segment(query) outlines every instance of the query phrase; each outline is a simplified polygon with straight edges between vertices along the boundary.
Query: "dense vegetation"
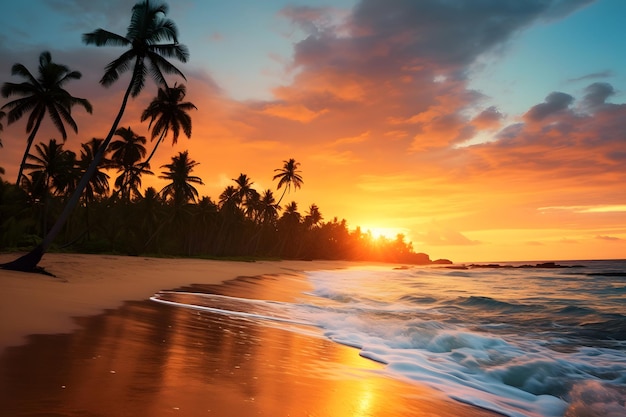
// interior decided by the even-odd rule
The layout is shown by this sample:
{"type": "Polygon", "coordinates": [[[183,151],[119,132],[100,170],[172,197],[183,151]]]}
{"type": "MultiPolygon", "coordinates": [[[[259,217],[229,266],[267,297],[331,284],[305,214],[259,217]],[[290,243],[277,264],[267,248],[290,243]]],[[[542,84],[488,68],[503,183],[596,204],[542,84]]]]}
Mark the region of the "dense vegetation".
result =
{"type": "MultiPolygon", "coordinates": [[[[428,256],[413,253],[412,247],[401,234],[394,240],[373,237],[357,228],[350,230],[346,221],[336,219],[325,221],[320,209],[314,204],[301,213],[296,200],[279,207],[272,190],[256,191],[250,178],[241,173],[215,200],[209,197],[199,197],[194,185],[201,180],[191,174],[196,163],[185,151],[174,156],[171,163],[162,167],[161,176],[171,181],[160,191],[148,186],[143,193],[140,189],[141,179],[152,172],[144,167],[133,181],[125,181],[133,167],[141,166],[140,160],[129,164],[127,153],[116,152],[122,145],[115,145],[111,150],[90,183],[59,237],[57,247],[84,252],[215,257],[260,257],[302,259],[349,259],[428,263],[428,256]]],[[[52,138],[49,143],[35,145],[35,153],[29,155],[20,187],[3,180],[0,186],[0,250],[17,249],[36,245],[59,214],[88,164],[98,139],[82,144],[79,157],[52,138]]],[[[289,172],[283,168],[276,171],[277,182],[289,172]]],[[[290,160],[285,162],[285,167],[299,165],[290,160]]],[[[127,142],[122,138],[112,144],[127,142]]]]}
{"type": "Polygon", "coordinates": [[[31,271],[54,241],[57,249],[68,248],[75,251],[217,257],[259,257],[313,259],[345,259],[429,263],[428,255],[415,253],[402,234],[395,239],[374,238],[358,229],[350,231],[345,220],[325,221],[318,207],[314,204],[302,215],[296,202],[280,205],[287,192],[300,188],[303,184],[298,162],[291,158],[276,171],[277,189],[282,191],[277,203],[272,190],[258,192],[247,175],[242,174],[214,200],[207,196],[200,197],[194,184],[202,184],[202,179],[191,174],[197,164],[185,150],[172,158],[172,163],[161,166],[160,177],[169,183],[161,190],[142,187],[142,179],[153,174],[149,162],[160,144],[168,137],[175,143],[181,133],[191,138],[192,125],[190,112],[197,109],[192,103],[184,101],[186,90],[183,84],[168,85],[166,74],[185,78],[182,72],[167,60],[172,57],[184,63],[189,55],[186,47],[178,42],[178,31],[174,22],[166,18],[168,5],[141,1],[134,6],[127,34],[123,36],[101,29],[82,35],[85,44],[99,46],[125,46],[128,50],[107,66],[100,82],[104,87],[112,86],[126,71],[131,73],[121,105],[106,138],[94,138],[80,146],[80,154],[64,148],[67,126],[77,133],[78,127],[72,117],[72,109],[77,106],[91,113],[92,107],[87,99],[74,97],[64,88],[66,84],[81,77],[81,73],[53,61],[50,52],[40,54],[38,72],[33,74],[22,64],[13,64],[12,74],[23,79],[20,83],[4,82],[1,90],[2,96],[11,100],[3,105],[0,114],[0,132],[5,118],[8,124],[26,118],[26,146],[15,185],[0,177],[0,251],[36,247],[28,255],[2,267],[31,271]],[[137,96],[144,90],[146,78],[152,78],[158,87],[157,95],[141,115],[140,123],[149,120],[154,147],[147,157],[146,138],[134,133],[131,126],[118,128],[129,99],[137,96]],[[54,139],[32,146],[42,121],[47,115],[62,137],[60,142],[54,139]]]}

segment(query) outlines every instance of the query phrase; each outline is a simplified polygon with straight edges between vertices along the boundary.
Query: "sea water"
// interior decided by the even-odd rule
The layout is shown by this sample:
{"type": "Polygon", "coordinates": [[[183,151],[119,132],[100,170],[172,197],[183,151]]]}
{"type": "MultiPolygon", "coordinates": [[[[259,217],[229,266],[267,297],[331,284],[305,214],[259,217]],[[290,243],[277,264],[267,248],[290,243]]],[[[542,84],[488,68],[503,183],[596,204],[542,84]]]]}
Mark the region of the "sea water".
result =
{"type": "Polygon", "coordinates": [[[317,333],[336,342],[356,348],[361,356],[385,364],[385,371],[389,376],[428,385],[440,390],[451,398],[511,416],[626,417],[626,261],[578,261],[531,267],[514,263],[477,267],[363,267],[305,273],[313,288],[295,302],[280,302],[273,300],[253,300],[208,294],[165,292],[155,295],[154,300],[179,306],[262,320],[295,331],[302,331],[303,325],[318,329],[317,333]]]}

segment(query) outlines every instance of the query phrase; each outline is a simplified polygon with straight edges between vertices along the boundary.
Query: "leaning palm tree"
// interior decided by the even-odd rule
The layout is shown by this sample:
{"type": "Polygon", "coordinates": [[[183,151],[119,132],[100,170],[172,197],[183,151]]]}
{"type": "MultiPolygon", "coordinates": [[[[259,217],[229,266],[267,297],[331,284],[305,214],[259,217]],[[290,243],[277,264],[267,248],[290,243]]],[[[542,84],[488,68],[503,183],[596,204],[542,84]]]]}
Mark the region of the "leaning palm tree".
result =
{"type": "MultiPolygon", "coordinates": [[[[2,121],[6,115],[6,113],[2,111],[0,111],[0,132],[4,131],[3,130],[3,126],[2,121]]],[[[4,168],[0,167],[0,174],[2,174],[2,176],[5,172],[4,168]]],[[[0,140],[0,148],[3,146],[1,137],[0,140]]]]}
{"type": "Polygon", "coordinates": [[[125,37],[102,29],[83,35],[83,41],[87,44],[99,46],[124,46],[130,48],[106,66],[105,73],[99,83],[108,88],[119,79],[120,75],[131,69],[132,74],[117,115],[106,138],[95,157],[57,221],[43,241],[28,254],[10,263],[1,265],[3,268],[30,271],[34,270],[44,253],[61,230],[80,198],[82,193],[105,153],[123,115],[129,98],[137,96],[144,89],[146,77],[150,75],[159,86],[166,85],[165,74],[176,74],[185,78],[181,72],[165,58],[175,58],[185,63],[189,56],[187,48],[178,42],[178,31],[174,22],[165,17],[169,8],[164,4],[153,6],[146,0],[138,3],[133,7],[131,20],[125,37]]]}
{"type": "MultiPolygon", "coordinates": [[[[0,111],[0,132],[4,131],[3,130],[3,126],[2,121],[6,116],[6,113],[4,111],[0,111]]],[[[2,144],[2,140],[0,137],[0,149],[3,145],[2,144]]]]}
{"type": "Polygon", "coordinates": [[[192,184],[198,184],[203,185],[202,181],[199,177],[190,175],[191,172],[199,163],[189,158],[187,151],[178,153],[180,154],[172,158],[172,163],[161,166],[169,170],[163,172],[159,178],[172,181],[162,189],[160,193],[166,198],[170,197],[175,205],[181,205],[190,202],[195,202],[198,196],[198,192],[192,184]]]}
{"type": "MultiPolygon", "coordinates": [[[[109,175],[97,168],[87,185],[84,192],[83,198],[86,204],[93,202],[97,199],[98,196],[105,196],[109,191],[109,175]]],[[[84,174],[93,160],[104,139],[98,138],[93,138],[89,142],[81,144],[80,158],[77,162],[79,170],[84,174]]],[[[101,162],[101,166],[108,166],[110,161],[103,159],[101,162]]]]}
{"type": "Polygon", "coordinates": [[[12,66],[12,75],[18,75],[26,80],[21,83],[4,83],[1,89],[1,93],[4,98],[15,96],[21,97],[5,104],[2,108],[8,108],[8,124],[18,121],[26,114],[30,112],[26,126],[26,132],[30,133],[27,139],[27,145],[19,169],[16,183],[19,184],[27,157],[35,137],[46,114],[48,114],[54,125],[61,134],[63,141],[67,139],[65,124],[69,125],[75,133],[79,130],[71,114],[72,106],[81,105],[88,113],[92,113],[92,107],[88,100],[74,97],[62,87],[71,80],[80,79],[82,75],[77,71],[72,71],[66,66],[52,62],[51,53],[46,50],[40,54],[39,59],[38,77],[34,76],[24,65],[17,63],[12,66]]]}
{"type": "Polygon", "coordinates": [[[285,165],[280,169],[275,169],[274,171],[279,173],[274,176],[273,180],[279,179],[277,189],[279,189],[284,185],[286,186],[277,204],[279,205],[288,190],[290,190],[292,186],[296,189],[300,188],[303,183],[303,179],[300,175],[301,171],[297,169],[301,165],[292,158],[287,161],[283,161],[285,165]]]}

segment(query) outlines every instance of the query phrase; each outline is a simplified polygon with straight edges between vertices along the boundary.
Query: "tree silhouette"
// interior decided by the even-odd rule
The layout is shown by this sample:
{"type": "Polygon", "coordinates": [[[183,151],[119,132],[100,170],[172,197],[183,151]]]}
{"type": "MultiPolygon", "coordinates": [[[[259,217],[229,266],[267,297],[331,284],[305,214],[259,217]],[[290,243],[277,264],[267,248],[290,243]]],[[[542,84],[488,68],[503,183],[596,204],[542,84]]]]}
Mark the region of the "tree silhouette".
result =
{"type": "Polygon", "coordinates": [[[146,169],[149,165],[139,162],[146,154],[146,149],[144,145],[147,140],[144,136],[137,135],[130,127],[126,128],[120,128],[114,133],[122,139],[111,142],[110,147],[112,152],[111,157],[111,166],[117,168],[120,174],[115,181],[115,185],[120,191],[122,200],[129,201],[131,196],[131,191],[136,197],[139,193],[139,187],[141,183],[141,174],[145,173],[152,174],[152,172],[146,169]]]}
{"type": "Polygon", "coordinates": [[[280,169],[275,169],[274,171],[279,173],[274,176],[273,180],[279,179],[277,189],[279,189],[285,184],[285,188],[277,204],[280,204],[286,192],[291,189],[292,185],[296,189],[300,188],[303,183],[303,180],[298,169],[301,164],[297,162],[292,158],[287,161],[283,161],[285,165],[280,169]]]}
{"type": "Polygon", "coordinates": [[[190,202],[195,202],[198,196],[198,190],[191,184],[204,184],[199,177],[190,175],[193,170],[199,163],[189,158],[187,151],[178,153],[180,154],[172,158],[172,163],[161,166],[169,170],[162,172],[160,178],[172,181],[162,189],[160,193],[166,198],[171,197],[175,205],[181,205],[190,202]]]}
{"type": "MultiPolygon", "coordinates": [[[[90,203],[95,201],[97,197],[106,195],[109,191],[109,175],[98,169],[93,175],[87,185],[83,194],[83,198],[86,203],[90,203]]],[[[78,161],[78,167],[81,173],[84,174],[93,160],[99,148],[105,139],[97,138],[92,138],[89,142],[81,144],[80,158],[78,161]]],[[[108,160],[102,159],[100,166],[108,167],[110,163],[108,160]]]]}
{"type": "Polygon", "coordinates": [[[50,51],[43,51],[39,57],[38,77],[34,76],[24,65],[17,63],[12,66],[12,75],[18,75],[26,80],[21,83],[4,83],[1,89],[1,93],[4,98],[15,96],[21,97],[5,104],[2,108],[9,108],[7,123],[11,124],[21,119],[26,113],[30,113],[26,125],[26,132],[30,134],[27,139],[27,145],[19,169],[16,184],[20,182],[26,159],[36,135],[47,112],[54,125],[61,134],[63,141],[67,139],[65,124],[69,125],[74,131],[78,131],[77,125],[71,115],[72,106],[79,105],[84,107],[87,112],[92,113],[92,107],[88,100],[74,97],[62,87],[71,80],[82,78],[79,71],[72,71],[66,66],[52,62],[50,51]]]}
{"type": "Polygon", "coordinates": [[[62,194],[68,189],[68,177],[73,169],[76,158],[74,152],[63,150],[63,144],[57,143],[56,139],[50,139],[48,144],[42,143],[35,145],[35,153],[27,155],[27,161],[24,165],[24,169],[30,171],[29,175],[31,178],[27,186],[31,193],[31,197],[34,203],[40,202],[43,206],[43,210],[41,220],[41,233],[45,236],[47,232],[47,223],[50,195],[53,194],[62,194]]]}
{"type": "Polygon", "coordinates": [[[172,134],[172,144],[176,144],[181,130],[190,139],[192,132],[192,123],[191,118],[188,113],[191,109],[197,109],[195,105],[190,102],[183,102],[186,92],[186,88],[184,84],[178,85],[176,84],[172,87],[165,86],[164,88],[159,87],[157,95],[143,112],[141,118],[142,122],[150,118],[149,128],[152,127],[151,136],[152,141],[158,136],[158,139],[151,153],[144,163],[148,164],[160,144],[171,130],[172,134]]]}
{"type": "MultiPolygon", "coordinates": [[[[0,132],[4,131],[3,130],[3,126],[2,121],[6,116],[6,114],[4,111],[0,111],[0,132]]],[[[2,176],[5,172],[4,168],[2,167],[0,167],[0,174],[2,174],[2,176]]],[[[0,148],[4,147],[3,146],[2,142],[2,138],[0,136],[0,148]]]]}
{"type": "Polygon", "coordinates": [[[241,173],[237,179],[233,179],[237,185],[238,203],[240,206],[246,204],[247,200],[254,200],[256,191],[252,187],[253,183],[249,177],[245,174],[241,173]]]}
{"type": "Polygon", "coordinates": [[[33,271],[43,255],[60,231],[78,202],[82,193],[105,153],[123,115],[130,96],[136,97],[142,90],[148,75],[152,77],[159,86],[167,85],[164,74],[176,74],[185,78],[181,72],[165,58],[175,58],[182,62],[186,62],[189,54],[187,48],[178,42],[178,29],[173,21],[165,18],[168,8],[165,4],[152,7],[148,0],[137,3],[133,8],[131,18],[126,37],[101,29],[83,35],[83,40],[86,44],[100,46],[125,46],[130,48],[106,66],[105,73],[100,82],[105,87],[112,85],[125,72],[132,69],[132,74],[117,115],[106,138],[54,226],[43,241],[29,253],[18,259],[0,266],[6,269],[33,271]]]}

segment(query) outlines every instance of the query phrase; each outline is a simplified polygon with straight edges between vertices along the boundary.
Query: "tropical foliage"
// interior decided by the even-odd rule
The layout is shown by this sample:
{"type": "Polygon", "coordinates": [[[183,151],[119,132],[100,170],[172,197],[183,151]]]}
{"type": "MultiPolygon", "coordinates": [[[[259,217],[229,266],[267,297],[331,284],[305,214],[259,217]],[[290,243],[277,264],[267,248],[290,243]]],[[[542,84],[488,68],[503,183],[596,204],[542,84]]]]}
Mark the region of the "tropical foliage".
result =
{"type": "MultiPolygon", "coordinates": [[[[113,147],[106,154],[105,162],[94,176],[83,197],[83,204],[77,207],[61,235],[56,249],[68,246],[72,251],[210,257],[255,257],[297,259],[341,259],[428,263],[427,255],[414,253],[412,246],[401,234],[395,239],[375,238],[357,228],[351,231],[346,220],[332,219],[326,222],[319,207],[314,203],[301,213],[295,200],[282,207],[278,204],[271,188],[258,193],[251,178],[243,173],[233,179],[216,201],[207,196],[200,196],[196,187],[203,181],[192,173],[199,164],[185,151],[173,156],[170,163],[162,166],[161,178],[168,182],[160,192],[151,187],[128,194],[120,193],[119,188],[125,184],[108,175],[121,169],[114,161],[121,148],[113,147]]],[[[24,178],[20,187],[4,182],[0,188],[0,214],[5,221],[0,226],[0,250],[15,249],[36,243],[44,237],[46,228],[58,215],[64,201],[102,140],[94,139],[81,145],[80,159],[53,139],[46,143],[36,144],[34,153],[29,155],[24,178]]],[[[142,164],[131,157],[132,164],[142,164]]],[[[147,173],[137,172],[138,179],[147,173]]]]}
{"type": "Polygon", "coordinates": [[[100,28],[83,36],[84,43],[97,46],[122,46],[128,49],[108,65],[99,83],[106,87],[111,86],[128,70],[131,74],[121,105],[105,139],[94,138],[80,145],[80,155],[64,148],[66,125],[78,131],[70,112],[73,106],[80,105],[91,113],[91,106],[86,99],[75,98],[62,88],[67,81],[80,78],[80,74],[52,61],[49,51],[40,55],[39,77],[35,78],[21,63],[13,65],[13,74],[26,79],[22,84],[6,83],[1,87],[3,97],[20,96],[4,105],[8,112],[0,112],[0,123],[5,116],[9,125],[30,112],[26,125],[27,143],[16,185],[0,179],[0,251],[36,246],[30,253],[11,263],[10,268],[32,270],[48,247],[56,241],[56,250],[68,247],[71,251],[214,257],[261,257],[303,259],[349,259],[428,263],[428,255],[414,253],[402,234],[395,239],[375,238],[357,228],[350,230],[346,221],[335,218],[325,222],[319,207],[312,203],[302,215],[295,200],[281,207],[280,203],[288,192],[301,188],[304,183],[298,161],[286,159],[273,177],[282,193],[277,202],[273,189],[257,191],[251,178],[242,172],[215,200],[200,195],[196,186],[204,183],[192,172],[201,163],[192,159],[187,151],[181,152],[162,167],[160,178],[168,183],[160,190],[142,187],[142,178],[151,174],[149,163],[159,145],[169,134],[174,145],[182,133],[189,138],[192,130],[190,111],[197,108],[185,100],[186,87],[181,84],[168,85],[165,75],[185,76],[167,60],[172,57],[184,63],[189,55],[185,46],[179,43],[176,25],[165,17],[169,8],[164,4],[154,4],[146,0],[135,4],[125,37],[100,28]],[[154,147],[146,159],[146,138],[137,134],[129,127],[118,128],[129,99],[141,93],[149,76],[157,83],[158,92],[141,116],[140,122],[148,120],[154,147]],[[63,144],[54,139],[37,144],[31,153],[31,146],[46,112],[60,133],[63,144]]]}
{"type": "Polygon", "coordinates": [[[14,96],[20,97],[5,104],[2,108],[9,108],[7,121],[9,125],[19,120],[26,114],[29,113],[25,131],[30,134],[27,139],[26,149],[18,172],[17,183],[19,183],[30,148],[47,112],[54,125],[61,134],[63,141],[67,139],[65,124],[67,124],[77,133],[78,127],[71,114],[72,107],[79,105],[91,114],[92,107],[88,100],[74,97],[63,88],[67,81],[81,79],[81,73],[77,71],[72,71],[66,66],[52,62],[51,52],[45,51],[40,54],[39,61],[38,74],[36,78],[23,64],[15,63],[12,68],[12,74],[24,78],[25,82],[19,83],[5,82],[0,91],[2,96],[6,98],[14,96]]]}

